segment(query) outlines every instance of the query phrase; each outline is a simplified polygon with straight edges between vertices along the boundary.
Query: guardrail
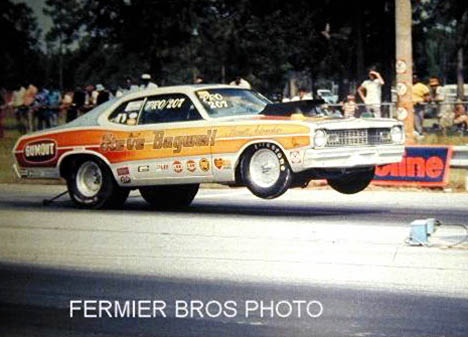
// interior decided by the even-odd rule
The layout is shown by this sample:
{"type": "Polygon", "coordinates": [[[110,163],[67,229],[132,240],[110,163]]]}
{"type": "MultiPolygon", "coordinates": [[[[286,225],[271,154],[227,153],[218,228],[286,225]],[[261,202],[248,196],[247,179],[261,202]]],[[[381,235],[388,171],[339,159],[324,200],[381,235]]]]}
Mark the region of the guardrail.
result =
{"type": "MultiPolygon", "coordinates": [[[[384,117],[395,117],[396,115],[396,103],[384,102],[383,101],[380,105],[381,111],[381,116],[384,117]]],[[[359,117],[363,114],[367,112],[368,112],[368,105],[361,103],[356,103],[355,117],[359,117]]],[[[324,103],[333,111],[338,111],[343,114],[343,105],[340,103],[332,104],[324,103]]]]}
{"type": "Polygon", "coordinates": [[[466,146],[454,146],[453,149],[452,157],[450,165],[453,168],[463,168],[468,169],[468,145],[464,145],[466,146]]]}
{"type": "MultiPolygon", "coordinates": [[[[438,118],[438,114],[444,111],[454,111],[455,105],[459,104],[468,105],[468,101],[450,101],[446,101],[437,103],[435,102],[430,102],[424,103],[424,111],[425,116],[433,116],[430,118],[438,118]]],[[[396,118],[396,102],[383,102],[380,104],[381,110],[381,117],[389,117],[396,118]]],[[[355,115],[358,117],[362,114],[368,111],[368,105],[361,103],[356,103],[356,111],[355,115]]],[[[338,103],[334,104],[325,104],[334,111],[339,110],[337,111],[343,112],[343,107],[342,103],[338,103]]]]}

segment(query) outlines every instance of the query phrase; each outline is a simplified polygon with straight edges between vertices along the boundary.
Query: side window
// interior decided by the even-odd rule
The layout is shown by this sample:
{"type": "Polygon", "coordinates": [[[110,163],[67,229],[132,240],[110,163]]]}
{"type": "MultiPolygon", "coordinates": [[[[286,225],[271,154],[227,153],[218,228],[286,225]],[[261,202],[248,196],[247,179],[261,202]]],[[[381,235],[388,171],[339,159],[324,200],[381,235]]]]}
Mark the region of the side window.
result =
{"type": "Polygon", "coordinates": [[[146,124],[192,121],[201,119],[201,117],[190,99],[186,96],[182,94],[170,94],[166,95],[150,96],[145,102],[139,121],[139,125],[146,124]]]}
{"type": "Polygon", "coordinates": [[[144,102],[144,99],[140,98],[139,99],[128,101],[123,103],[119,106],[110,114],[109,119],[111,122],[123,125],[136,125],[138,119],[139,113],[144,102]]]}

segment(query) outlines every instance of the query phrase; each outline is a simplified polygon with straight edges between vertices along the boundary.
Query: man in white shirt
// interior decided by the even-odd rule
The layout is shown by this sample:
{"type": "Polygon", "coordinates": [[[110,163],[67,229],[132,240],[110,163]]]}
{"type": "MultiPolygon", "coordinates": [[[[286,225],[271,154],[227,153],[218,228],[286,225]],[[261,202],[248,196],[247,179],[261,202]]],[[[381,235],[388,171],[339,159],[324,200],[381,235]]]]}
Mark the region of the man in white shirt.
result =
{"type": "Polygon", "coordinates": [[[374,117],[381,118],[381,95],[382,87],[385,83],[381,75],[375,70],[371,70],[369,73],[369,79],[364,81],[358,89],[358,93],[363,102],[366,104],[369,111],[374,114],[374,117]]]}
{"type": "Polygon", "coordinates": [[[243,79],[239,76],[237,76],[234,81],[233,81],[228,85],[237,86],[241,88],[247,89],[251,89],[251,87],[250,83],[243,79]]]}
{"type": "Polygon", "coordinates": [[[140,87],[141,90],[158,88],[158,85],[152,82],[151,80],[151,76],[152,75],[144,73],[146,74],[142,74],[141,78],[142,84],[140,87]]]}
{"type": "Polygon", "coordinates": [[[312,93],[307,91],[305,88],[301,87],[298,91],[298,95],[293,97],[292,97],[290,101],[291,101],[310,100],[314,98],[312,98],[312,93]]]}
{"type": "Polygon", "coordinates": [[[125,83],[124,87],[119,87],[117,90],[115,95],[116,97],[120,97],[129,92],[137,91],[139,90],[139,86],[138,85],[133,83],[133,81],[131,77],[127,76],[125,79],[125,83]]]}

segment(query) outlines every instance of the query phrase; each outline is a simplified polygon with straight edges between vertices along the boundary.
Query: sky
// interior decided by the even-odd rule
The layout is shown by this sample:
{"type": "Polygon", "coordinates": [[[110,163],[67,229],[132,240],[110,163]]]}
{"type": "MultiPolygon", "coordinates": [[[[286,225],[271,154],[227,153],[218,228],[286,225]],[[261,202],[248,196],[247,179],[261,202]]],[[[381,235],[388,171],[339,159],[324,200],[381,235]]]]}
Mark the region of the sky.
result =
{"type": "Polygon", "coordinates": [[[41,29],[42,33],[42,37],[43,39],[45,34],[49,31],[52,26],[52,20],[42,12],[45,5],[46,0],[12,0],[12,2],[17,3],[24,3],[30,7],[33,11],[37,19],[38,27],[41,29]]]}

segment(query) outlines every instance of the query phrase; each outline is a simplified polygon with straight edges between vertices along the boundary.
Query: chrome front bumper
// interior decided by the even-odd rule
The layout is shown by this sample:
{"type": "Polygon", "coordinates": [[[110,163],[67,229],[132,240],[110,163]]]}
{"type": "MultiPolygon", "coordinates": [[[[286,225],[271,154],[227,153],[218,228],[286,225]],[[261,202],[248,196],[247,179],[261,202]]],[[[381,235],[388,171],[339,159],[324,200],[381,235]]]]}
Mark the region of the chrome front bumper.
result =
{"type": "Polygon", "coordinates": [[[353,147],[332,148],[312,149],[306,150],[304,154],[304,169],[313,168],[344,168],[362,166],[375,166],[398,162],[401,161],[405,150],[404,145],[381,145],[379,146],[353,147]]]}

